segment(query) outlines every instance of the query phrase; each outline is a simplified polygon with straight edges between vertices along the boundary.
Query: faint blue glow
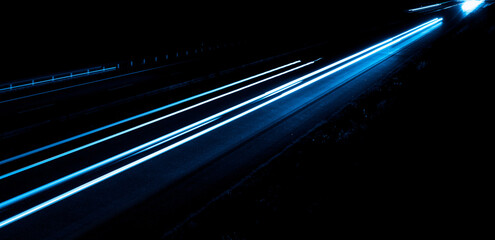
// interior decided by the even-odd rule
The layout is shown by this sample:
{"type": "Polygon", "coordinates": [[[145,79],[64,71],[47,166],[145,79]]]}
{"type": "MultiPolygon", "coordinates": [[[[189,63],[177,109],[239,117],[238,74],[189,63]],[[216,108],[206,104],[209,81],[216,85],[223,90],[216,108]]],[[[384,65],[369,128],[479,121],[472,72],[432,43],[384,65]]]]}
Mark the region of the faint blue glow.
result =
{"type": "MultiPolygon", "coordinates": [[[[192,109],[213,101],[235,93],[254,86],[302,68],[310,65],[314,63],[314,61],[312,61],[285,71],[264,79],[258,81],[245,86],[223,94],[193,105],[188,107],[144,123],[139,125],[114,134],[98,140],[73,149],[54,156],[27,166],[5,174],[0,176],[0,180],[14,175],[47,163],[68,155],[82,150],[103,142],[152,124],[163,120],[192,109]]],[[[118,154],[119,158],[110,158],[113,162],[119,159],[143,150],[144,148],[148,148],[149,145],[144,144],[139,147],[132,150],[134,151],[125,151],[126,155],[118,154]]],[[[218,91],[233,85],[234,84],[239,84],[239,82],[235,82],[213,90],[211,91],[218,91]]],[[[193,123],[185,128],[194,126],[193,123]]],[[[0,209],[4,206],[0,203],[0,209]]],[[[106,159],[104,163],[109,163],[106,159]]],[[[101,163],[95,165],[101,166],[101,163]]],[[[240,81],[248,81],[244,79],[240,81]]],[[[206,92],[202,94],[206,94],[210,92],[206,92]]]]}
{"type": "MultiPolygon", "coordinates": [[[[1,203],[0,204],[0,209],[7,207],[15,203],[39,193],[55,186],[99,168],[108,164],[145,151],[172,140],[214,121],[220,117],[245,105],[252,102],[246,102],[244,103],[228,109],[199,121],[177,130],[163,136],[109,158],[78,171],[56,180],[31,190],[1,203]]],[[[159,118],[124,131],[83,146],[58,155],[1,176],[2,179],[27,170],[56,159],[60,157],[65,156],[74,152],[109,139],[136,129],[164,119],[171,116],[206,103],[253,86],[288,73],[315,63],[312,61],[286,71],[243,87],[197,104],[159,118]]],[[[265,94],[274,94],[269,92],[265,94]]]]}
{"type": "Polygon", "coordinates": [[[53,76],[44,80],[32,80],[27,83],[23,84],[15,83],[9,85],[11,86],[4,88],[0,88],[0,92],[8,90],[12,90],[25,87],[38,85],[66,79],[71,79],[77,77],[83,76],[87,76],[91,74],[97,74],[97,73],[113,71],[117,69],[117,67],[115,67],[105,68],[103,65],[103,68],[98,70],[93,70],[87,69],[87,71],[75,74],[71,72],[67,75],[58,77],[53,76]]]}
{"type": "MultiPolygon", "coordinates": [[[[287,67],[302,62],[299,60],[294,62],[293,62],[271,70],[255,75],[221,87],[202,93],[156,109],[113,123],[72,137],[28,152],[6,159],[0,161],[0,165],[6,163],[43,151],[78,139],[104,130],[130,121],[155,113],[169,108],[207,95],[244,82],[270,73],[287,67]]],[[[437,20],[436,18],[418,26],[383,42],[350,56],[335,63],[319,70],[320,71],[313,73],[316,74],[326,70],[339,64],[341,64],[367,52],[379,47],[393,40],[431,23],[437,20]]],[[[55,159],[51,159],[49,160],[45,160],[39,163],[35,163],[36,166],[40,165],[55,159]]],[[[13,175],[9,173],[0,177],[0,179],[13,175]]],[[[66,155],[82,149],[79,149],[74,151],[74,150],[69,151],[64,155],[66,155]]],[[[94,145],[93,142],[87,145],[94,145]]],[[[103,141],[99,140],[98,143],[103,141]]],[[[29,167],[26,168],[31,168],[35,166],[29,167]]]]}
{"type": "Polygon", "coordinates": [[[158,143],[158,142],[163,143],[170,141],[185,134],[201,127],[215,120],[219,117],[211,116],[213,117],[206,118],[193,124],[187,126],[165,135],[161,137],[149,142],[129,150],[90,166],[73,173],[61,178],[29,191],[8,200],[0,203],[0,209],[4,208],[17,202],[39,193],[62,183],[98,168],[120,159],[136,152],[151,145],[158,143]]]}
{"type": "MultiPolygon", "coordinates": [[[[51,199],[0,222],[0,228],[38,211],[88,188],[96,184],[136,166],[192,140],[225,125],[261,108],[310,85],[324,78],[350,66],[384,49],[402,41],[424,30],[435,28],[442,20],[442,18],[437,18],[431,21],[385,41],[372,47],[313,72],[292,81],[256,97],[197,122],[193,127],[188,126],[188,130],[192,131],[192,128],[198,128],[214,121],[224,114],[233,110],[275,95],[281,92],[281,94],[241,113],[205,129],[188,137],[123,166],[71,190],[51,199]],[[330,66],[335,68],[302,84],[302,81],[319,73],[330,68],[330,66]]],[[[156,144],[158,139],[156,139],[144,145],[156,144]]]]}
{"type": "MultiPolygon", "coordinates": [[[[62,140],[37,149],[32,150],[28,152],[6,159],[0,161],[0,165],[37,153],[60,145],[81,138],[104,130],[139,118],[161,111],[192,100],[208,95],[239,84],[250,80],[288,67],[301,62],[300,60],[278,67],[256,75],[249,77],[227,85],[202,93],[179,101],[166,105],[132,117],[107,125],[84,133],[77,135],[73,137],[62,140]]],[[[4,176],[0,176],[0,179],[4,178],[4,176]]]]}
{"type": "Polygon", "coordinates": [[[440,6],[444,4],[445,3],[436,3],[438,4],[434,4],[426,6],[416,8],[412,9],[407,10],[411,12],[426,10],[427,9],[428,9],[440,6]]]}
{"type": "Polygon", "coordinates": [[[485,0],[467,0],[463,2],[461,8],[465,15],[467,15],[476,10],[484,1],[485,0]]]}

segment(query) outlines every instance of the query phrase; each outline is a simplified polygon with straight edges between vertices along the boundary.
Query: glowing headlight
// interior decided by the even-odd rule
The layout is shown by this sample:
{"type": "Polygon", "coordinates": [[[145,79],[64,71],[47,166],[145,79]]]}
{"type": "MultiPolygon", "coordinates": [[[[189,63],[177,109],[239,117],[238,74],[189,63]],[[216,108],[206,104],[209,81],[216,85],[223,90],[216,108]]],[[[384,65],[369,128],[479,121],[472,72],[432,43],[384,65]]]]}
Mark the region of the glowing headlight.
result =
{"type": "Polygon", "coordinates": [[[463,2],[461,8],[463,12],[467,15],[469,14],[478,8],[484,1],[485,0],[467,0],[463,2]]]}

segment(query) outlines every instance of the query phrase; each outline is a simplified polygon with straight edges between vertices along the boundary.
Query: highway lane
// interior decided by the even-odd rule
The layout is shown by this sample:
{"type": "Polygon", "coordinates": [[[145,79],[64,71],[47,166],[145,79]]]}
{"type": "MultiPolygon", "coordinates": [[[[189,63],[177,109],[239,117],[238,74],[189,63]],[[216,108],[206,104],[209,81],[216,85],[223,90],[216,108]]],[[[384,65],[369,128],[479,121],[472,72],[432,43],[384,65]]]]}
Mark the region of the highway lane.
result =
{"type": "MultiPolygon", "coordinates": [[[[131,128],[134,129],[138,129],[146,126],[152,123],[154,123],[158,120],[162,120],[178,114],[178,113],[182,113],[188,110],[196,107],[201,106],[208,102],[215,100],[218,98],[230,95],[241,90],[243,90],[249,87],[254,86],[272,79],[279,76],[283,75],[307,66],[314,62],[310,62],[304,64],[285,71],[251,84],[227,93],[221,95],[214,98],[215,99],[210,99],[205,102],[201,102],[201,103],[190,106],[187,108],[178,112],[175,112],[171,114],[166,114],[166,115],[147,123],[131,128]]],[[[104,138],[109,141],[111,138],[120,136],[125,133],[129,133],[129,130],[104,138]]],[[[27,170],[34,167],[38,165],[37,163],[20,169],[23,170],[27,170]]],[[[99,141],[83,146],[86,148],[90,147],[98,143],[100,143],[103,141],[99,141]]],[[[223,100],[229,103],[236,103],[235,99],[229,99],[227,98],[223,100]]],[[[186,119],[194,119],[194,115],[195,116],[199,115],[193,112],[191,116],[186,116],[186,119]]],[[[8,174],[2,175],[1,178],[6,178],[15,173],[15,171],[8,174]]],[[[172,123],[185,122],[185,120],[176,120],[172,119],[172,123]]],[[[47,163],[50,161],[56,160],[58,159],[53,157],[46,161],[41,161],[47,163]]],[[[298,63],[299,62],[294,62],[287,65],[281,67],[286,67],[290,65],[298,63]]],[[[278,85],[279,83],[275,81],[271,83],[278,85]]],[[[15,158],[6,160],[4,161],[14,160],[16,159],[15,158]]],[[[78,151],[83,149],[81,147],[78,151]]],[[[172,124],[167,126],[173,126],[172,124]]]]}
{"type": "MultiPolygon", "coordinates": [[[[16,174],[12,176],[8,175],[3,175],[2,189],[8,190],[2,193],[2,197],[7,199],[30,188],[36,188],[40,182],[49,182],[85,167],[93,161],[97,162],[103,159],[92,159],[94,152],[101,152],[100,157],[110,156],[126,150],[127,146],[132,146],[133,142],[132,143],[127,139],[143,139],[143,135],[149,138],[161,134],[168,129],[173,129],[196,118],[195,114],[181,114],[160,126],[156,127],[146,128],[144,132],[142,129],[123,139],[113,139],[104,145],[99,145],[85,152],[79,153],[75,157],[72,155],[57,160],[20,173],[16,174]],[[114,146],[123,146],[121,149],[114,146]],[[58,171],[52,171],[55,167],[58,171]],[[74,161],[81,159],[85,161],[74,161]],[[29,178],[31,181],[29,184],[29,178]],[[52,172],[49,174],[45,173],[52,172]]],[[[275,75],[273,76],[281,75],[308,65],[304,64],[275,75]]],[[[274,78],[265,78],[254,83],[267,81],[274,78]]],[[[225,102],[235,102],[235,99],[226,99],[225,102]]],[[[300,62],[294,62],[281,67],[286,67],[300,62]]],[[[226,94],[220,94],[217,98],[221,96],[226,94]]],[[[4,202],[3,205],[10,205],[4,202]]],[[[34,154],[34,158],[39,157],[34,154]]],[[[245,88],[250,85],[242,87],[245,88]]],[[[233,91],[240,91],[238,89],[233,91]]],[[[200,109],[197,111],[204,111],[200,109]]],[[[197,104],[189,106],[195,106],[197,104]]]]}
{"type": "MultiPolygon", "coordinates": [[[[69,142],[60,142],[62,146],[69,143],[69,149],[59,154],[52,156],[43,162],[47,165],[53,161],[63,161],[64,156],[71,157],[71,154],[87,149],[92,151],[103,152],[108,152],[106,145],[96,145],[102,143],[113,145],[120,145],[118,141],[127,141],[127,139],[143,139],[143,136],[149,139],[157,138],[167,131],[174,132],[174,130],[182,128],[184,124],[197,120],[201,115],[193,111],[217,111],[216,105],[210,106],[206,106],[206,104],[216,100],[223,100],[224,104],[231,103],[238,101],[232,94],[242,90],[257,86],[257,85],[271,80],[278,76],[286,74],[308,65],[308,63],[293,67],[269,77],[262,78],[245,86],[228,91],[218,95],[213,98],[204,99],[200,99],[201,97],[205,98],[209,95],[199,96],[198,102],[190,105],[177,111],[174,111],[173,105],[181,103],[173,103],[155,110],[161,110],[154,112],[148,112],[150,116],[143,114],[139,116],[141,118],[131,119],[126,119],[132,122],[127,124],[125,121],[121,121],[119,125],[112,126],[104,133],[111,133],[102,140],[96,141],[91,141],[90,135],[84,139],[90,141],[78,147],[77,151],[70,149],[70,147],[81,142],[79,141],[75,143],[69,142]],[[126,126],[120,126],[120,124],[127,125],[132,124],[138,120],[141,121],[145,119],[151,119],[150,121],[146,121],[120,132],[120,130],[126,126]],[[116,143],[110,141],[117,141],[116,143]]],[[[24,166],[21,171],[33,170],[39,170],[34,168],[42,165],[39,162],[34,162],[34,164],[24,166]]],[[[40,154],[34,152],[28,157],[35,160],[46,154],[41,150],[40,154]]],[[[5,179],[9,178],[14,172],[5,172],[0,178],[5,179]]],[[[117,155],[120,150],[110,151],[108,156],[117,155]]],[[[235,83],[241,84],[244,81],[248,81],[251,79],[244,79],[229,85],[235,86],[235,83]]],[[[284,68],[301,62],[297,61],[283,66],[284,68]]],[[[9,159],[14,163],[20,159],[9,159]]],[[[69,161],[71,165],[77,165],[73,161],[69,161]]],[[[186,99],[190,101],[196,100],[193,98],[186,99]]],[[[92,161],[85,161],[84,164],[88,164],[92,161]]],[[[55,151],[52,149],[47,149],[51,152],[55,151]]],[[[182,103],[190,103],[183,100],[182,103]]],[[[24,160],[26,156],[19,160],[24,160]]],[[[41,168],[40,172],[45,172],[41,168]]],[[[100,129],[103,131],[107,129],[100,129]]]]}
{"type": "Polygon", "coordinates": [[[0,158],[4,159],[26,151],[30,148],[40,147],[63,138],[67,138],[82,132],[126,118],[163,105],[227,83],[233,80],[251,76],[252,74],[274,68],[288,62],[298,60],[288,57],[282,61],[276,57],[268,59],[257,53],[250,58],[243,60],[229,58],[234,54],[243,54],[242,52],[220,53],[213,56],[199,56],[203,61],[194,61],[149,71],[122,75],[94,83],[81,85],[73,87],[72,83],[60,83],[53,85],[0,95],[0,103],[2,122],[0,129],[0,141],[7,150],[0,153],[0,158]],[[37,93],[38,91],[45,93],[27,98],[15,98],[26,94],[37,93]],[[34,139],[31,137],[35,131],[38,136],[44,135],[48,137],[34,139]],[[223,58],[229,59],[227,64],[223,58]],[[219,59],[210,59],[215,57],[219,59]]]}
{"type": "MultiPolygon", "coordinates": [[[[294,66],[294,71],[256,85],[182,113],[165,119],[127,134],[123,137],[115,138],[85,150],[68,155],[54,161],[4,179],[2,187],[6,189],[14,185],[12,181],[24,179],[36,179],[31,183],[25,183],[25,189],[10,189],[17,192],[3,198],[8,199],[38,185],[42,186],[104,160],[138,146],[142,146],[135,152],[126,157],[84,173],[19,201],[5,204],[1,216],[7,219],[2,222],[3,230],[16,232],[20,226],[30,225],[39,230],[44,238],[58,233],[65,237],[81,232],[70,232],[77,226],[85,225],[87,229],[144,200],[196,171],[216,162],[219,157],[228,154],[256,138],[260,134],[281,124],[288,117],[299,116],[301,110],[311,103],[325,96],[333,94],[358,76],[366,76],[370,70],[383,65],[385,69],[395,66],[393,58],[408,58],[397,54],[415,50],[408,47],[440,27],[442,20],[438,18],[405,33],[341,61],[326,59],[315,62],[302,62],[294,66]],[[44,231],[36,227],[36,222],[47,217],[52,220],[44,225],[44,231]],[[104,211],[106,216],[93,217],[104,211]],[[84,206],[84,209],[74,209],[75,206],[84,206]],[[74,210],[67,213],[67,208],[74,210]]],[[[263,146],[262,139],[257,141],[260,153],[270,145],[263,146]]],[[[244,162],[250,158],[245,156],[244,162]]]]}
{"type": "MultiPolygon", "coordinates": [[[[271,74],[274,78],[241,90],[241,88],[264,79],[257,78],[242,85],[220,91],[214,96],[235,92],[209,102],[212,96],[197,99],[186,106],[193,106],[197,103],[207,102],[191,110],[174,114],[185,106],[176,106],[158,114],[152,114],[138,121],[130,122],[108,132],[98,134],[68,147],[84,144],[157,118],[172,113],[173,115],[136,130],[62,157],[53,161],[2,179],[0,187],[9,193],[2,196],[2,226],[8,237],[20,233],[22,228],[29,226],[34,229],[32,233],[21,233],[26,237],[52,238],[58,236],[62,238],[76,236],[137,205],[158,193],[167,192],[166,198],[169,203],[176,201],[167,189],[174,189],[183,201],[186,193],[193,197],[193,190],[180,192],[177,188],[187,182],[197,180],[191,188],[200,193],[201,184],[212,185],[211,179],[221,180],[232,174],[241,176],[270,156],[278,152],[321,120],[325,114],[331,114],[355,95],[372,85],[384,75],[399,67],[416,51],[427,42],[435,38],[444,27],[437,18],[429,24],[423,25],[395,38],[390,39],[382,44],[340,62],[335,59],[317,59],[298,62],[271,74]],[[58,180],[134,148],[138,149],[126,156],[67,179],[17,201],[7,202],[16,196],[58,180]],[[291,72],[276,76],[292,68],[291,72]],[[202,179],[198,180],[198,175],[204,174],[202,179]]],[[[53,148],[46,155],[58,154],[60,149],[53,148]]],[[[33,162],[39,156],[33,154],[33,162]]]]}
{"type": "MultiPolygon", "coordinates": [[[[205,101],[194,103],[194,101],[201,101],[201,98],[209,97],[214,94],[220,94],[220,96],[215,96],[215,98],[219,98],[230,95],[230,93],[222,93],[223,90],[227,90],[232,87],[238,85],[242,86],[242,84],[249,83],[250,80],[273,73],[277,76],[293,71],[294,70],[288,70],[281,73],[276,73],[276,71],[280,70],[301,62],[302,61],[295,61],[293,62],[255,75],[254,75],[232,83],[198,94],[190,97],[155,108],[143,113],[127,118],[121,120],[92,130],[72,137],[64,140],[58,141],[49,145],[39,148],[2,160],[1,164],[10,162],[42,151],[51,148],[56,147],[65,143],[77,140],[86,136],[104,131],[108,129],[128,123],[133,121],[142,119],[146,117],[153,118],[153,114],[162,114],[163,111],[178,106],[182,107],[182,112],[195,107],[195,105],[200,105],[206,103],[205,101]],[[191,104],[191,106],[183,107],[185,104],[191,104]]],[[[267,77],[261,82],[267,81],[274,78],[274,76],[267,77]]],[[[293,69],[300,68],[297,67],[293,69]]]]}

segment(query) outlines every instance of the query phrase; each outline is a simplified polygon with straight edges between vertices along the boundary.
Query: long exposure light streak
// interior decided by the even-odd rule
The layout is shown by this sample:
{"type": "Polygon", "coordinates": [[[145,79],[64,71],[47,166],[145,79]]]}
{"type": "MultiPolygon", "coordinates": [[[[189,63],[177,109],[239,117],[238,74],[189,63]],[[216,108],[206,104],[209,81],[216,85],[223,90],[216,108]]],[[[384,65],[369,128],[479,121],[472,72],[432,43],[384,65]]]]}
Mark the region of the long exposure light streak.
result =
{"type": "MultiPolygon", "coordinates": [[[[191,109],[236,92],[282,75],[313,63],[311,62],[292,69],[244,87],[208,100],[202,102],[189,107],[167,115],[142,124],[137,126],[98,140],[84,145],[57,155],[35,163],[0,176],[0,180],[33,168],[52,161],[103,142],[130,132],[140,128],[146,126],[191,109]]],[[[427,22],[394,37],[359,52],[311,73],[305,76],[306,78],[320,73],[345,62],[364,54],[405,35],[420,28],[428,25],[437,20],[438,19],[434,19],[427,22]]],[[[301,61],[297,61],[277,68],[236,82],[195,96],[192,98],[203,96],[215,91],[218,91],[260,76],[300,62],[301,61]]],[[[163,110],[163,107],[153,110],[154,111],[163,110]]],[[[88,132],[89,133],[95,133],[98,129],[88,132]]],[[[74,137],[68,141],[78,139],[74,137]]],[[[116,124],[124,123],[121,121],[116,124]]],[[[175,103],[182,103],[180,101],[175,103]]],[[[144,115],[142,114],[137,116],[144,115]]],[[[168,105],[164,107],[170,106],[168,105]]],[[[114,124],[110,124],[109,126],[114,124]]],[[[16,157],[22,156],[20,155],[16,157]]]]}
{"type": "MultiPolygon", "coordinates": [[[[293,65],[302,62],[299,60],[294,62],[293,62],[267,71],[235,82],[209,91],[172,103],[146,112],[111,124],[68,138],[33,150],[0,161],[0,165],[6,163],[52,148],[90,135],[111,128],[152,114],[178,105],[225,89],[242,83],[250,80],[282,69],[293,65]]],[[[385,44],[428,24],[429,24],[437,19],[434,19],[428,22],[427,22],[405,32],[376,45],[357,53],[339,61],[324,69],[321,69],[322,72],[328,69],[351,59],[372,50],[373,49],[385,44]]],[[[3,175],[0,179],[4,178],[3,175]]]]}
{"type": "MultiPolygon", "coordinates": [[[[209,99],[177,111],[158,118],[152,120],[139,125],[114,134],[98,140],[73,149],[62,153],[57,155],[21,168],[11,172],[5,174],[0,176],[0,180],[14,175],[33,168],[47,163],[74,153],[106,141],[128,133],[149,125],[163,120],[192,109],[213,101],[235,93],[254,86],[289,73],[307,66],[315,63],[312,61],[272,76],[258,81],[243,87],[234,90],[209,99]]],[[[129,152],[128,155],[132,154],[137,151],[139,151],[142,149],[137,149],[133,152],[129,152]]],[[[226,88],[226,86],[233,86],[230,84],[221,88],[226,88]]],[[[243,81],[248,81],[244,79],[243,81]]]]}
{"type": "MultiPolygon", "coordinates": [[[[437,18],[425,24],[423,24],[417,27],[374,46],[363,51],[358,54],[354,54],[352,58],[349,57],[329,65],[323,68],[301,77],[256,97],[216,114],[202,120],[204,125],[200,126],[198,125],[197,129],[213,122],[225,113],[249,104],[257,102],[262,99],[268,99],[268,100],[257,105],[234,116],[215,124],[214,125],[154,152],[138,159],[121,167],[79,186],[73,189],[35,206],[24,211],[5,220],[0,223],[0,228],[47,207],[94,185],[134,167],[175,148],[240,118],[298,91],[354,64],[380,51],[398,43],[425,30],[432,29],[442,21],[442,18],[437,18]],[[337,67],[306,82],[304,80],[331,68],[328,66],[337,67]]],[[[349,80],[339,82],[339,85],[343,84],[349,80]]]]}
{"type": "MultiPolygon", "coordinates": [[[[43,151],[60,145],[107,129],[148,115],[167,109],[172,107],[210,94],[239,84],[258,77],[274,72],[301,62],[300,60],[296,61],[268,71],[249,77],[227,85],[202,93],[164,106],[114,123],[71,137],[25,153],[6,159],[0,161],[0,165],[6,163],[43,151]]],[[[316,74],[326,70],[372,50],[385,44],[426,25],[427,25],[436,20],[436,19],[431,20],[405,32],[380,43],[362,51],[352,55],[326,67],[321,69],[313,74],[316,74]]],[[[33,166],[28,166],[24,169],[19,171],[10,173],[0,176],[0,179],[2,179],[15,174],[50,161],[55,160],[52,158],[58,158],[96,144],[100,142],[108,140],[109,139],[100,139],[100,140],[72,150],[67,152],[42,161],[38,163],[33,164],[33,166]]],[[[120,132],[113,135],[123,135],[120,132]]],[[[123,132],[129,132],[129,130],[123,132]]],[[[112,139],[112,136],[108,137],[112,139]]]]}
{"type": "Polygon", "coordinates": [[[228,88],[245,82],[254,79],[291,66],[297,64],[301,62],[300,60],[293,62],[249,77],[224,86],[219,87],[214,89],[170,104],[148,111],[144,113],[133,116],[116,122],[72,137],[41,147],[0,161],[0,165],[6,163],[40,152],[63,144],[73,141],[104,130],[138,119],[161,111],[193,100],[228,88]]]}
{"type": "Polygon", "coordinates": [[[412,12],[421,11],[440,6],[446,3],[445,1],[444,3],[440,3],[424,6],[412,9],[407,10],[410,12],[412,12]]]}
{"type": "MultiPolygon", "coordinates": [[[[296,83],[292,83],[290,84],[285,84],[264,94],[223,111],[194,123],[172,132],[161,137],[138,146],[119,154],[90,166],[78,171],[56,180],[24,193],[1,203],[0,204],[0,209],[4,208],[10,205],[22,200],[60,184],[74,178],[108,164],[129,156],[136,154],[167,142],[183,135],[189,132],[215,120],[224,115],[248,104],[261,99],[267,96],[270,96],[288,88],[296,83]]],[[[301,68],[314,62],[310,62],[298,67],[301,68]]],[[[15,173],[20,172],[17,169],[15,173]]],[[[265,79],[266,82],[269,79],[265,79]]],[[[252,84],[258,84],[257,82],[252,84]]],[[[238,89],[239,91],[243,89],[238,89]]]]}

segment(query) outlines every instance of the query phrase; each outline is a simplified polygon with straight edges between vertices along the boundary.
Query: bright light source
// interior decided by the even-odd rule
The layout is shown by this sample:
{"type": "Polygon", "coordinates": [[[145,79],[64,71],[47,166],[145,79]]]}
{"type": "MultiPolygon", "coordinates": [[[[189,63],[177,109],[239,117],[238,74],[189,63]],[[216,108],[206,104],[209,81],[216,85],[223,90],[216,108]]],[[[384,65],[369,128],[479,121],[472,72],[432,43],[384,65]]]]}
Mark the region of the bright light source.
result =
{"type": "Polygon", "coordinates": [[[485,0],[467,0],[463,2],[461,8],[463,12],[467,15],[469,14],[478,8],[484,1],[485,0]]]}

